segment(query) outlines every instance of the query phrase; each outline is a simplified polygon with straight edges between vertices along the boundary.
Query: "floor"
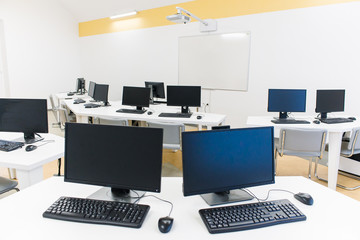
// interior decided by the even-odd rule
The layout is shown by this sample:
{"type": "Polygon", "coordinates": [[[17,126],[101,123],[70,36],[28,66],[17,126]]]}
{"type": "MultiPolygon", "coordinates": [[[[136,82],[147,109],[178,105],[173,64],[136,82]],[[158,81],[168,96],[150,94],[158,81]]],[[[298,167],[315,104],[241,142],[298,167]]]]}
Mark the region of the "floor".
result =
{"type": "MultiPolygon", "coordinates": [[[[307,177],[308,173],[308,160],[296,157],[287,157],[278,158],[277,176],[302,176],[307,177]]],[[[168,150],[164,149],[163,154],[163,163],[162,176],[182,176],[182,170],[181,151],[176,151],[168,150]]],[[[44,179],[51,177],[57,173],[57,160],[52,161],[44,166],[44,179]]],[[[53,114],[49,111],[49,131],[54,134],[64,136],[64,131],[57,127],[53,127],[52,124],[55,120],[53,114]]],[[[360,201],[360,189],[351,191],[344,190],[337,187],[337,191],[342,193],[356,200],[360,201]]],[[[338,182],[347,186],[357,186],[360,182],[344,176],[339,175],[338,182]]],[[[326,178],[327,176],[327,167],[320,165],[319,168],[318,173],[321,177],[326,178]]],[[[0,168],[0,176],[8,177],[8,170],[5,168],[0,168]]],[[[314,177],[312,177],[312,180],[320,184],[325,185],[327,184],[318,180],[314,177]]],[[[1,195],[0,199],[9,195],[14,193],[12,192],[10,193],[1,195]]],[[[64,163],[62,158],[62,165],[61,174],[63,174],[63,167],[64,163]]],[[[314,170],[314,163],[312,168],[314,170]]]]}

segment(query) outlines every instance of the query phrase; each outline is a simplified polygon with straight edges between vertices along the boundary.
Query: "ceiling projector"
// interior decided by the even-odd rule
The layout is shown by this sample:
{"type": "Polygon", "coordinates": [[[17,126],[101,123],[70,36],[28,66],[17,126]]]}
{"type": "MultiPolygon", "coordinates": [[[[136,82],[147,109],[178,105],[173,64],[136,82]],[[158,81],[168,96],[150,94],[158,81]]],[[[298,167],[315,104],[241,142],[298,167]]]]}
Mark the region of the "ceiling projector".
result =
{"type": "Polygon", "coordinates": [[[173,15],[167,16],[167,20],[171,21],[175,23],[181,23],[185,24],[189,22],[190,22],[190,17],[182,14],[180,13],[178,13],[173,15]]]}

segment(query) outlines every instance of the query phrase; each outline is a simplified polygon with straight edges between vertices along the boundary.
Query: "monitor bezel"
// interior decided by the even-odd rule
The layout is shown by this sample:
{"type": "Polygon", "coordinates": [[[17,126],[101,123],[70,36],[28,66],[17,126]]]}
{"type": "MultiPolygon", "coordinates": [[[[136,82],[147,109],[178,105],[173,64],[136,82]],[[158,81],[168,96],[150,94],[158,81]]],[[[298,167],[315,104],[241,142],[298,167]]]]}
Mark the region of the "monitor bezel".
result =
{"type": "Polygon", "coordinates": [[[123,88],[122,101],[122,105],[132,106],[141,107],[139,108],[148,107],[150,106],[150,88],[144,87],[138,87],[128,86],[124,86],[123,88]],[[126,89],[138,90],[139,92],[142,91],[141,94],[146,93],[146,98],[143,98],[148,102],[143,102],[143,104],[136,104],[127,102],[129,100],[124,97],[127,96],[123,93],[127,90],[126,89]],[[126,100],[128,100],[127,101],[123,101],[126,100]]]}
{"type": "Polygon", "coordinates": [[[268,104],[267,111],[270,112],[306,112],[306,106],[307,90],[305,89],[268,89],[268,104]],[[304,92],[303,107],[301,110],[295,109],[284,109],[274,108],[270,108],[271,104],[270,105],[271,100],[270,98],[272,93],[273,95],[276,91],[281,92],[304,92]]]}
{"type": "Polygon", "coordinates": [[[316,92],[316,101],[315,112],[317,113],[321,113],[338,112],[344,112],[345,108],[345,89],[318,89],[316,92]],[[341,92],[343,93],[342,104],[342,108],[341,110],[337,109],[336,110],[332,109],[325,109],[325,112],[324,109],[317,109],[319,108],[318,103],[319,105],[319,92],[321,92],[329,94],[331,92],[341,92]]]}
{"type": "Polygon", "coordinates": [[[165,93],[165,87],[164,82],[157,82],[145,81],[145,87],[151,88],[152,89],[153,98],[159,98],[164,99],[166,98],[165,93]],[[152,88],[149,86],[157,86],[154,88],[152,88]],[[155,93],[157,94],[154,94],[155,93]]]}
{"type": "Polygon", "coordinates": [[[186,107],[201,107],[201,86],[192,86],[174,85],[168,85],[167,88],[167,106],[175,106],[186,107]],[[182,105],[177,103],[176,104],[172,103],[175,102],[171,100],[173,100],[171,94],[169,96],[169,91],[170,93],[172,92],[168,90],[172,88],[172,89],[181,88],[193,88],[195,92],[195,88],[199,97],[199,102],[191,104],[186,104],[182,105]]]}

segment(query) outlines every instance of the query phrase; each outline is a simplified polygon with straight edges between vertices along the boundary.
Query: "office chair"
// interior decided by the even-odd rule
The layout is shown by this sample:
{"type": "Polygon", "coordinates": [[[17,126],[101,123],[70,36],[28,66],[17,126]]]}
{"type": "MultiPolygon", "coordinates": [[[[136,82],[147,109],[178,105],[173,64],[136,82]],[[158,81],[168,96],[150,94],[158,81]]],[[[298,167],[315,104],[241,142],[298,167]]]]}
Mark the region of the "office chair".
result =
{"type": "Polygon", "coordinates": [[[109,125],[124,126],[128,126],[129,124],[128,125],[128,120],[124,119],[120,119],[104,118],[96,118],[95,117],[94,122],[98,124],[109,125]]]}
{"type": "MultiPolygon", "coordinates": [[[[359,136],[360,128],[355,128],[351,131],[351,135],[349,139],[344,138],[342,142],[340,154],[342,156],[348,158],[356,154],[360,153],[360,141],[359,136]]],[[[328,182],[327,181],[327,180],[318,176],[317,171],[318,161],[316,161],[315,164],[315,171],[314,173],[315,177],[322,181],[328,182]]],[[[347,187],[343,185],[339,184],[336,185],[339,187],[348,190],[354,190],[360,188],[360,185],[353,187],[347,187]]],[[[340,170],[339,174],[358,180],[360,180],[360,178],[344,172],[342,172],[340,170]]]]}
{"type": "Polygon", "coordinates": [[[51,105],[52,111],[54,115],[56,122],[52,124],[55,128],[57,126],[62,129],[65,125],[65,121],[66,122],[74,121],[74,118],[69,115],[67,109],[55,105],[54,95],[53,97],[52,93],[49,97],[51,105]]]}
{"type": "Polygon", "coordinates": [[[181,142],[181,133],[185,131],[185,127],[184,124],[180,123],[167,123],[151,122],[147,122],[148,127],[157,128],[161,128],[164,130],[163,135],[163,148],[168,149],[176,150],[180,150],[182,149],[181,142]]]}
{"type": "Polygon", "coordinates": [[[277,157],[278,153],[282,158],[283,155],[287,155],[296,156],[303,158],[309,158],[309,167],[308,176],[311,180],[311,172],[313,157],[320,159],[323,157],[327,132],[326,130],[310,129],[288,129],[284,128],[280,130],[279,141],[275,147],[275,169],[277,166],[277,157]]]}
{"type": "Polygon", "coordinates": [[[0,177],[0,194],[2,194],[12,190],[16,190],[17,192],[20,191],[17,187],[18,183],[19,182],[15,181],[2,177],[0,177]]]}

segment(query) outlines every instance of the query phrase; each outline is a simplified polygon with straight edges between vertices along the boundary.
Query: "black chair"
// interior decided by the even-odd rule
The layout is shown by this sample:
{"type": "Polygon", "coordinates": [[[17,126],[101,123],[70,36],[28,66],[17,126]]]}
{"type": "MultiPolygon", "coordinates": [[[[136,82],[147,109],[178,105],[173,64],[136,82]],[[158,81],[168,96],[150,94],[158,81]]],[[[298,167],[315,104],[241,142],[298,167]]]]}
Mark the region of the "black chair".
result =
{"type": "Polygon", "coordinates": [[[8,179],[3,177],[0,177],[0,194],[6,193],[7,192],[13,190],[19,191],[18,187],[17,189],[18,182],[13,180],[8,179]]]}

